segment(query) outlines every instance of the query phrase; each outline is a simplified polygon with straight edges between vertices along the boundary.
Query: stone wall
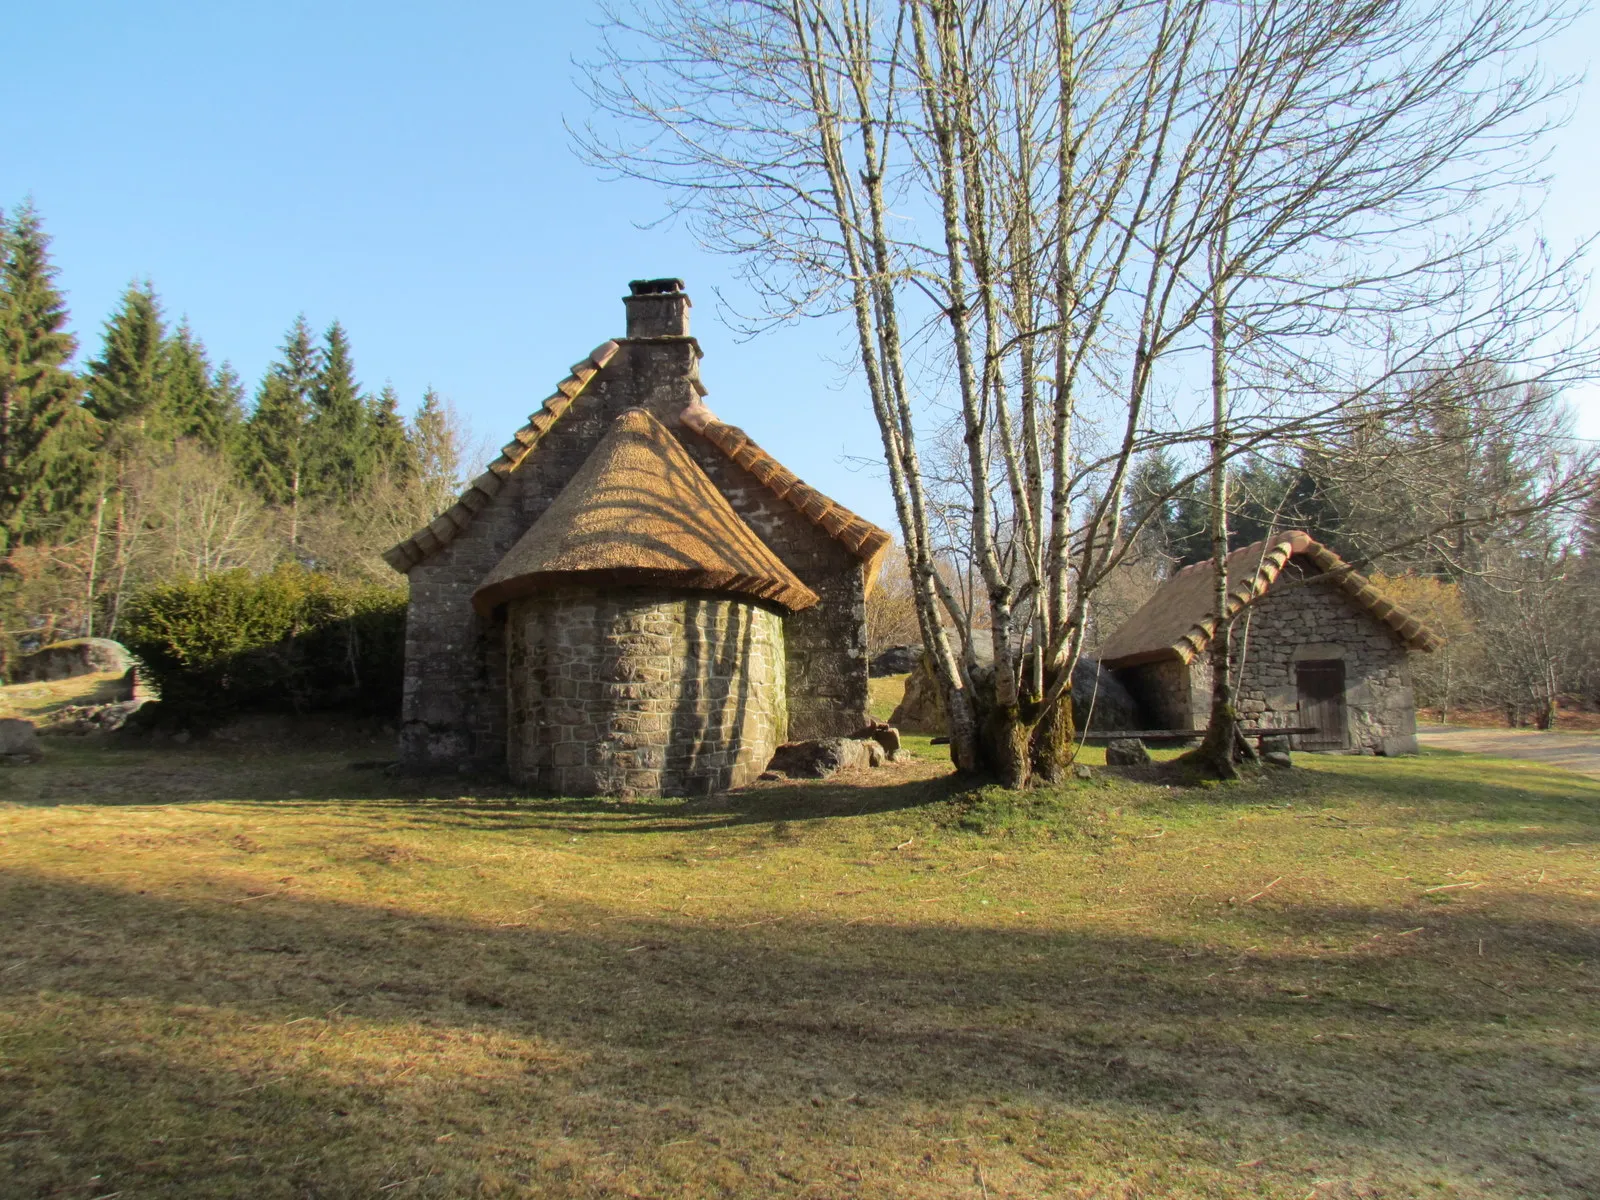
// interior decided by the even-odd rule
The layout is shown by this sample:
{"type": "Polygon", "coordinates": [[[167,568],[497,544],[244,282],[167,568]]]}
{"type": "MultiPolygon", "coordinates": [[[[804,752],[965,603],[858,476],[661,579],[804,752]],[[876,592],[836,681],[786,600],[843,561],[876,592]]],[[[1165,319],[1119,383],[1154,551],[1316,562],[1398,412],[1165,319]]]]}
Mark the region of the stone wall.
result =
{"type": "Polygon", "coordinates": [[[513,473],[496,496],[457,537],[409,572],[410,592],[400,750],[402,762],[414,767],[464,767],[498,770],[506,764],[506,681],[503,613],[486,620],[477,615],[470,600],[479,583],[562,490],[631,399],[625,374],[617,373],[603,369],[513,473]]]}
{"type": "Polygon", "coordinates": [[[1236,623],[1235,656],[1240,665],[1239,710],[1245,722],[1269,727],[1300,725],[1295,664],[1312,660],[1343,660],[1345,672],[1346,747],[1354,752],[1387,754],[1417,752],[1414,701],[1406,646],[1395,632],[1355,604],[1331,582],[1299,584],[1317,569],[1293,558],[1265,597],[1236,623]]]}
{"type": "Polygon", "coordinates": [[[1117,670],[1116,674],[1134,697],[1141,712],[1142,721],[1154,729],[1203,729],[1209,724],[1211,676],[1209,663],[1204,660],[1188,665],[1174,658],[1117,670]]]}
{"type": "Polygon", "coordinates": [[[644,407],[671,429],[741,515],[794,573],[822,599],[820,605],[785,619],[790,732],[797,739],[847,734],[864,724],[867,706],[867,656],[864,632],[865,569],[854,555],[677,419],[699,392],[699,345],[685,334],[623,339],[617,352],[508,478],[505,486],[456,538],[411,570],[400,756],[409,767],[500,770],[507,762],[506,655],[504,615],[480,619],[469,602],[480,581],[559,494],[616,419],[627,407],[644,407]]]}
{"type": "Polygon", "coordinates": [[[507,604],[509,687],[508,767],[513,780],[540,791],[569,795],[702,795],[753,781],[786,736],[783,617],[751,601],[698,591],[563,587],[507,604]]]}
{"type": "Polygon", "coordinates": [[[790,732],[795,740],[848,735],[866,724],[868,701],[868,653],[865,632],[865,565],[843,545],[816,526],[698,435],[678,424],[673,430],[732,506],[790,570],[819,596],[819,604],[786,617],[790,732]]]}

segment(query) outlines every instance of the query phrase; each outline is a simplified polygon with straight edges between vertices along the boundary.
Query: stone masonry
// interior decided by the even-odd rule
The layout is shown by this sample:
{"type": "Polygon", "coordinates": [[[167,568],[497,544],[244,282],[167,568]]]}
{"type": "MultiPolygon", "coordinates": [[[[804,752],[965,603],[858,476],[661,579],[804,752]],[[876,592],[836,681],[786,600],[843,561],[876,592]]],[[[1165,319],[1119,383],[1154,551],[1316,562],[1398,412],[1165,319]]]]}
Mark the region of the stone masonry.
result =
{"type": "Polygon", "coordinates": [[[1317,571],[1297,558],[1290,561],[1268,592],[1236,622],[1235,654],[1239,667],[1238,708],[1245,722],[1270,728],[1300,725],[1295,669],[1298,662],[1341,659],[1345,673],[1345,745],[1357,753],[1401,754],[1417,751],[1414,700],[1406,646],[1398,634],[1357,606],[1331,582],[1299,583],[1317,571]]]}
{"type": "Polygon", "coordinates": [[[809,738],[848,734],[865,723],[867,702],[867,658],[864,628],[867,563],[679,419],[683,410],[705,392],[699,377],[700,347],[688,333],[688,297],[680,294],[627,296],[628,335],[514,469],[503,473],[503,485],[452,539],[406,568],[410,583],[400,755],[412,768],[499,770],[510,765],[507,625],[504,610],[486,618],[473,611],[472,594],[484,577],[556,498],[624,409],[643,407],[670,429],[743,519],[791,571],[821,599],[817,606],[782,617],[784,668],[774,676],[787,687],[788,737],[809,738]]]}
{"type": "Polygon", "coordinates": [[[508,615],[511,724],[508,764],[513,781],[558,794],[664,795],[703,794],[749,783],[762,771],[787,732],[782,617],[762,605],[731,597],[686,590],[562,587],[510,602],[508,615]]]}
{"type": "MultiPolygon", "coordinates": [[[[1236,704],[1246,725],[1265,727],[1301,726],[1295,664],[1312,660],[1341,660],[1345,669],[1345,745],[1354,752],[1395,754],[1416,752],[1414,703],[1406,645],[1393,629],[1374,619],[1331,582],[1299,583],[1317,570],[1297,558],[1290,561],[1269,590],[1235,621],[1233,650],[1239,681],[1236,704]]],[[[1203,650],[1188,664],[1170,658],[1118,671],[1157,728],[1203,730],[1209,724],[1212,680],[1208,653],[1203,650]]]]}

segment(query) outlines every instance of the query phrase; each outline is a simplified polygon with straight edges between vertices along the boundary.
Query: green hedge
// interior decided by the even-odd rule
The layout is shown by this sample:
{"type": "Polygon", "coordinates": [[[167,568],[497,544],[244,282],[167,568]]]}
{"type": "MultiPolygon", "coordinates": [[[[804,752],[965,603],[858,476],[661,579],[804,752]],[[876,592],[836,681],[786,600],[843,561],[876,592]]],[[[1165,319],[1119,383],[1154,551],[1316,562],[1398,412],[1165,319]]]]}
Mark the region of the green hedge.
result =
{"type": "Polygon", "coordinates": [[[133,596],[126,610],[121,637],[160,692],[162,721],[207,727],[238,711],[313,711],[335,709],[390,716],[399,712],[404,647],[405,593],[394,589],[344,582],[290,564],[258,577],[242,570],[155,586],[133,596]]]}

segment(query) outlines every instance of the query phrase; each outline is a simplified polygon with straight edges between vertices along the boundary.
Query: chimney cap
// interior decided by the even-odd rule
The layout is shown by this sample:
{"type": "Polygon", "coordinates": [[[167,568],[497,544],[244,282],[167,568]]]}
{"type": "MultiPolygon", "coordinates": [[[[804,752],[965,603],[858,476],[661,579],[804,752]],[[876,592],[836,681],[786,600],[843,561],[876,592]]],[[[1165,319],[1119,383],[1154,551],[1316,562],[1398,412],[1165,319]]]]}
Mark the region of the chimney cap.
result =
{"type": "Polygon", "coordinates": [[[630,295],[637,296],[682,293],[684,289],[683,280],[675,278],[662,278],[647,280],[636,280],[629,282],[630,295]]]}

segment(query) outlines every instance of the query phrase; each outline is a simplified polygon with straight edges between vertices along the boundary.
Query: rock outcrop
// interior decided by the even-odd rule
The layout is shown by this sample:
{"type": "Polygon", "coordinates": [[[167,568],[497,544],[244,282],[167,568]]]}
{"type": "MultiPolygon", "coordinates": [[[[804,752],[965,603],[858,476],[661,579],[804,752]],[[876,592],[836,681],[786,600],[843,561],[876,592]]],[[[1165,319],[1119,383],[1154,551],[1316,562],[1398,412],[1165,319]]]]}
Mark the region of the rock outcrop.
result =
{"type": "Polygon", "coordinates": [[[48,645],[21,658],[15,672],[13,682],[21,683],[50,681],[85,675],[115,672],[126,673],[133,665],[132,655],[117,641],[99,638],[79,638],[48,645]]]}
{"type": "Polygon", "coordinates": [[[884,649],[869,662],[869,675],[873,678],[911,673],[922,658],[923,652],[921,645],[896,645],[884,649]]]}

